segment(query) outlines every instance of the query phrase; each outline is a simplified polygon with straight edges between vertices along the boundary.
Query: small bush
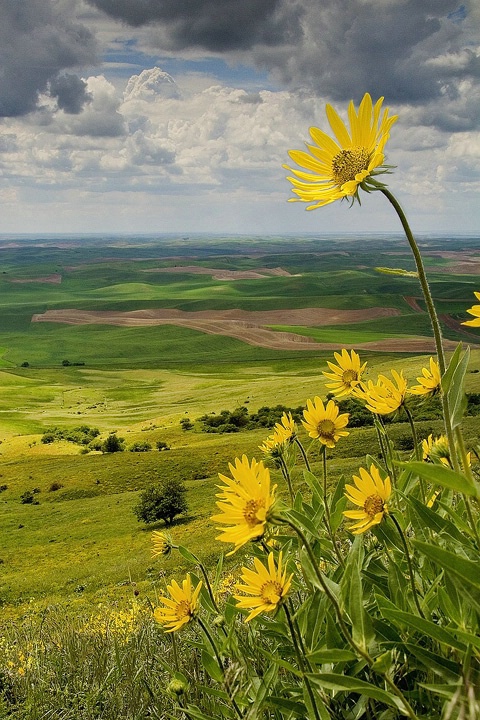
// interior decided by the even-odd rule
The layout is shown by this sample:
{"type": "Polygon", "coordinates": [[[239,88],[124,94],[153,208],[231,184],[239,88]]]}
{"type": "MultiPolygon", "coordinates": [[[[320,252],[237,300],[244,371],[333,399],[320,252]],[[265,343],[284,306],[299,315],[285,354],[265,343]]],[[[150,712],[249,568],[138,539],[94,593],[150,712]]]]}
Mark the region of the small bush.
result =
{"type": "Polygon", "coordinates": [[[184,419],[180,420],[180,424],[183,430],[186,431],[193,429],[194,425],[189,418],[182,418],[184,419]]]}
{"type": "Polygon", "coordinates": [[[65,486],[61,483],[54,481],[50,486],[48,491],[50,492],[54,492],[64,487],[65,486]]]}
{"type": "Polygon", "coordinates": [[[34,491],[27,490],[20,496],[20,500],[21,504],[31,504],[38,505],[40,501],[36,500],[34,491]]]}
{"type": "Polygon", "coordinates": [[[147,452],[152,450],[152,445],[148,442],[144,441],[146,442],[136,442],[132,444],[129,448],[130,453],[131,452],[147,452]]]}
{"type": "Polygon", "coordinates": [[[186,492],[186,488],[183,482],[175,478],[167,478],[157,485],[148,486],[141,494],[138,504],[134,506],[133,511],[139,521],[142,521],[148,524],[162,519],[166,525],[171,525],[177,515],[187,512],[188,508],[185,496],[186,492]]]}
{"type": "Polygon", "coordinates": [[[165,442],[160,440],[156,442],[156,444],[157,450],[161,451],[166,450],[170,450],[170,446],[165,442]]]}
{"type": "Polygon", "coordinates": [[[124,439],[117,437],[116,433],[111,433],[105,440],[102,444],[101,447],[102,452],[107,453],[111,453],[120,452],[124,450],[124,439]]]}

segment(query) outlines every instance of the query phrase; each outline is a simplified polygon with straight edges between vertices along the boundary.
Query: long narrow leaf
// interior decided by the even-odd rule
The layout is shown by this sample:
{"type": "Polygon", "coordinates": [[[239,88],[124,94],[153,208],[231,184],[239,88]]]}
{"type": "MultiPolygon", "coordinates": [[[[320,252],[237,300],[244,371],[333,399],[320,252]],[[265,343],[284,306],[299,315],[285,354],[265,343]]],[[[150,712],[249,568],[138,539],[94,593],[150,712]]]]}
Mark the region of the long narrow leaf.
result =
{"type": "Polygon", "coordinates": [[[415,461],[405,463],[399,463],[400,466],[413,472],[425,480],[435,485],[439,485],[446,487],[463,494],[479,498],[480,494],[476,485],[470,481],[467,477],[452,470],[442,465],[415,461]]]}

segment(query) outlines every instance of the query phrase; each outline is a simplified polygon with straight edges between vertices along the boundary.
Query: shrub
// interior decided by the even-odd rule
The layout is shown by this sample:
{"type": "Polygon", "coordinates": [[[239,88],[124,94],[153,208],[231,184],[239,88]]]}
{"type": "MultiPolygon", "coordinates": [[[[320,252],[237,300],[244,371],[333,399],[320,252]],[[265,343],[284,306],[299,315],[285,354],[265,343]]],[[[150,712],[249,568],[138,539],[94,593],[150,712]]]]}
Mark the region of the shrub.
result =
{"type": "Polygon", "coordinates": [[[54,492],[64,487],[64,485],[63,484],[56,481],[55,481],[50,485],[49,490],[49,492],[54,492]]]}
{"type": "Polygon", "coordinates": [[[105,440],[102,444],[101,447],[102,452],[107,453],[111,453],[120,452],[124,450],[124,442],[123,438],[119,438],[115,433],[111,433],[105,440]]]}
{"type": "Polygon", "coordinates": [[[166,450],[170,450],[170,446],[165,442],[160,440],[156,442],[156,444],[157,450],[161,451],[166,450]]]}
{"type": "Polygon", "coordinates": [[[144,441],[146,442],[136,442],[134,443],[128,448],[130,452],[147,452],[152,450],[152,445],[148,442],[144,441]]]}
{"type": "Polygon", "coordinates": [[[182,418],[184,419],[180,420],[180,424],[183,430],[186,431],[193,429],[194,425],[193,424],[189,418],[182,418]]]}
{"type": "Polygon", "coordinates": [[[27,490],[20,496],[20,502],[23,504],[31,504],[38,505],[39,501],[35,499],[35,491],[27,490]]]}
{"type": "Polygon", "coordinates": [[[139,521],[142,521],[148,524],[162,519],[166,525],[171,525],[177,515],[187,512],[188,508],[187,502],[185,496],[187,490],[183,482],[175,478],[168,478],[156,485],[150,486],[141,493],[138,504],[134,506],[133,511],[139,521]]]}

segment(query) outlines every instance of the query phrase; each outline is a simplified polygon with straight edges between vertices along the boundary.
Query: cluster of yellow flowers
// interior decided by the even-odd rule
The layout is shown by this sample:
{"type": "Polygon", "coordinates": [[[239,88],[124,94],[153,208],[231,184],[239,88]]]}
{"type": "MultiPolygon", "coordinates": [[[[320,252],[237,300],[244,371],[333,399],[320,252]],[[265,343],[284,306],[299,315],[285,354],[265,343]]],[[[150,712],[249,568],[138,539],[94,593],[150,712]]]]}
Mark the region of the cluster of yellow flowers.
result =
{"type": "Polygon", "coordinates": [[[0,636],[0,654],[3,660],[5,669],[10,676],[24,677],[29,669],[34,665],[33,645],[21,648],[14,644],[9,643],[5,636],[0,636]]]}
{"type": "Polygon", "coordinates": [[[89,635],[114,636],[119,640],[126,642],[137,630],[139,626],[142,612],[140,607],[137,602],[133,601],[132,605],[127,608],[116,608],[108,606],[99,605],[99,612],[91,615],[84,627],[83,632],[89,635]]]}
{"type": "MultiPolygon", "coordinates": [[[[220,512],[211,518],[222,532],[216,539],[234,545],[231,555],[250,541],[260,541],[265,538],[267,527],[275,514],[276,501],[275,494],[277,485],[272,485],[270,471],[264,463],[244,456],[229,464],[230,476],[219,474],[222,483],[219,487],[217,506],[220,512]]],[[[404,405],[407,393],[429,396],[440,391],[440,372],[435,360],[431,357],[428,366],[417,379],[418,384],[408,389],[403,373],[391,370],[393,381],[381,374],[375,382],[362,380],[368,363],[362,363],[357,352],[344,350],[335,354],[336,363],[328,362],[329,371],[323,373],[330,382],[326,385],[338,397],[350,395],[363,402],[371,412],[379,415],[393,413],[404,405]]],[[[242,567],[242,583],[236,583],[234,596],[239,607],[251,609],[247,621],[261,613],[275,610],[287,595],[292,581],[292,575],[288,575],[280,553],[278,559],[270,552],[265,565],[256,557],[253,568],[242,567]]],[[[353,535],[363,533],[383,520],[388,511],[388,504],[392,491],[391,478],[372,463],[368,469],[361,467],[358,475],[353,476],[353,484],[346,485],[346,497],[357,509],[344,510],[345,517],[355,521],[349,528],[353,535]]],[[[339,407],[332,398],[325,403],[318,396],[307,401],[302,424],[309,436],[328,448],[333,448],[340,439],[348,435],[348,413],[340,413],[339,407]]],[[[175,580],[167,587],[170,597],[160,597],[163,606],[155,609],[155,618],[170,632],[180,629],[194,617],[197,611],[202,580],[193,588],[190,574],[180,586],[175,580]]],[[[284,413],[280,423],[276,424],[273,432],[259,448],[271,457],[275,449],[279,453],[297,437],[297,428],[291,414],[284,413]]],[[[153,535],[154,555],[167,555],[174,546],[171,537],[166,533],[155,531],[153,535]]],[[[424,459],[431,459],[436,453],[431,449],[442,445],[441,439],[433,441],[431,436],[423,444],[424,459]]]]}

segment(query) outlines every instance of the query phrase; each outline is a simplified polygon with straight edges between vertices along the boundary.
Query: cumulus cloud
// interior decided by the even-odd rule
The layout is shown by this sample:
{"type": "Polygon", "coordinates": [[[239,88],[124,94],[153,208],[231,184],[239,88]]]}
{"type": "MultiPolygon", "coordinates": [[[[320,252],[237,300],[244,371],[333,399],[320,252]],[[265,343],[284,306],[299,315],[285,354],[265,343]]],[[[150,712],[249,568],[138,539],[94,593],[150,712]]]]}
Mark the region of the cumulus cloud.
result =
{"type": "Polygon", "coordinates": [[[40,93],[45,93],[51,84],[60,106],[69,111],[77,111],[87,98],[80,81],[72,76],[56,77],[64,70],[85,65],[95,59],[96,45],[93,33],[75,19],[73,0],[31,0],[19,2],[15,0],[1,0],[0,47],[0,116],[10,117],[20,116],[35,110],[40,93]]]}
{"type": "Polygon", "coordinates": [[[143,70],[139,75],[130,76],[124,94],[125,101],[138,99],[143,100],[156,100],[162,97],[168,99],[178,99],[182,96],[177,84],[171,75],[163,71],[157,67],[143,70]]]}

